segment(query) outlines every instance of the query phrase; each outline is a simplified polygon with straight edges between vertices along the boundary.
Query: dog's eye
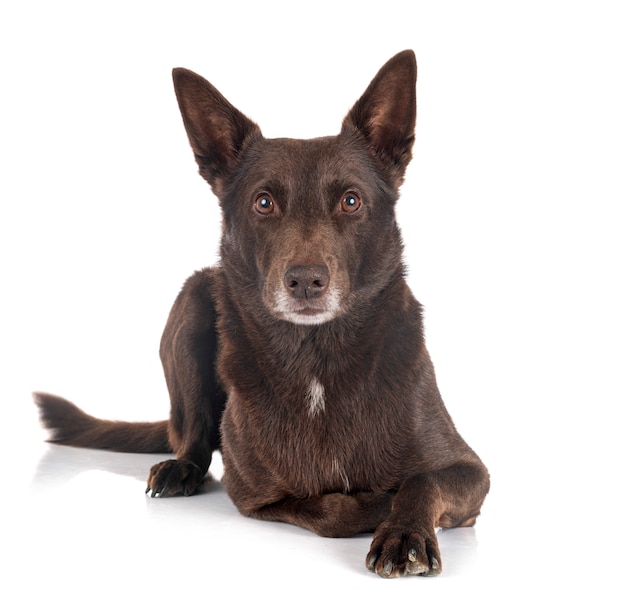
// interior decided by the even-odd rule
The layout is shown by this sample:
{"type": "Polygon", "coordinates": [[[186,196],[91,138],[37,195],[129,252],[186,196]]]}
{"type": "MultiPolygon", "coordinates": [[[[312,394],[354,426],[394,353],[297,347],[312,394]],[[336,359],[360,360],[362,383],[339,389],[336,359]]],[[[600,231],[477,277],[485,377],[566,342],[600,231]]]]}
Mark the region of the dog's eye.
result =
{"type": "Polygon", "coordinates": [[[272,199],[269,195],[264,193],[257,196],[254,203],[254,208],[256,212],[262,215],[267,215],[271,214],[275,212],[275,207],[274,203],[272,199]]]}
{"type": "Polygon", "coordinates": [[[343,197],[341,203],[341,211],[345,213],[354,213],[360,209],[362,205],[362,200],[356,193],[352,192],[347,192],[343,197]]]}

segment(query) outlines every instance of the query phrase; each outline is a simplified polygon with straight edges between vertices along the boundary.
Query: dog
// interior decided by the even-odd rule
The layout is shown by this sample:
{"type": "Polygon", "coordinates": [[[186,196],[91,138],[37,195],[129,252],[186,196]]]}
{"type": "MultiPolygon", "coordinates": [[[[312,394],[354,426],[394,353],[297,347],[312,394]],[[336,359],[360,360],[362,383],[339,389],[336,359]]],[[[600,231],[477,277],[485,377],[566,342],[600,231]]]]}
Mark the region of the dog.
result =
{"type": "Polygon", "coordinates": [[[489,473],[480,459],[459,435],[441,399],[423,334],[422,309],[405,282],[402,242],[394,211],[415,138],[417,66],[414,53],[408,49],[387,61],[346,116],[337,136],[310,139],[265,139],[258,125],[232,106],[219,91],[199,75],[178,67],[172,74],[183,123],[200,172],[219,200],[223,222],[219,265],[197,271],[185,283],[172,308],[161,341],[160,352],[171,403],[170,420],[151,423],[114,422],[94,418],[61,397],[36,392],[42,423],[55,443],[128,452],[174,453],[176,457],[156,464],[149,472],[146,492],[154,496],[192,495],[203,482],[216,449],[223,457],[223,486],[240,512],[248,517],[291,523],[327,537],[347,537],[360,533],[374,533],[365,562],[368,569],[383,577],[439,575],[443,567],[435,529],[474,525],[489,488],[489,473]]]}

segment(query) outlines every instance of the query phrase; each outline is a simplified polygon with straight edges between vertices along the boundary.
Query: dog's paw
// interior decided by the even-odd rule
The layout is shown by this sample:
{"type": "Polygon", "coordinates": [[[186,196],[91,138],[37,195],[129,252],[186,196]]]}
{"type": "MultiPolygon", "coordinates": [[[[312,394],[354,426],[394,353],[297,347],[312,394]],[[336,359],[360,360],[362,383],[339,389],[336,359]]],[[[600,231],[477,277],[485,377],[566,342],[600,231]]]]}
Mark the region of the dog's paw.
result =
{"type": "Polygon", "coordinates": [[[153,466],[150,471],[147,483],[146,493],[150,492],[151,497],[158,497],[181,495],[188,496],[193,494],[203,481],[204,475],[200,468],[190,461],[184,460],[167,460],[153,466]]]}
{"type": "Polygon", "coordinates": [[[369,552],[366,558],[366,565],[368,569],[385,578],[413,575],[430,576],[438,575],[442,570],[441,558],[435,531],[427,528],[408,529],[407,527],[383,523],[377,529],[369,552]]]}

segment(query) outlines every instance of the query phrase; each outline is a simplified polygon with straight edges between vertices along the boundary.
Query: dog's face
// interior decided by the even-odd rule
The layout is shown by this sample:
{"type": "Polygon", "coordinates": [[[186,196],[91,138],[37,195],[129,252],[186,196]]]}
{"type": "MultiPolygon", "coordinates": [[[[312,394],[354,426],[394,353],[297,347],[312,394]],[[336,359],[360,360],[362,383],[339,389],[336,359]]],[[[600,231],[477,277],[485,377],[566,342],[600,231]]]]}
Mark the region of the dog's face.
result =
{"type": "Polygon", "coordinates": [[[368,300],[390,282],[390,271],[401,271],[401,242],[394,215],[394,205],[414,140],[416,67],[412,52],[403,52],[386,64],[344,121],[340,135],[309,140],[265,139],[257,126],[228,103],[208,82],[191,72],[178,68],[174,73],[176,91],[189,138],[202,174],[218,196],[223,212],[222,267],[238,297],[254,305],[260,302],[273,317],[301,325],[319,325],[358,309],[361,299],[368,300]]]}
{"type": "Polygon", "coordinates": [[[387,282],[380,271],[389,271],[400,257],[400,241],[394,218],[394,195],[361,142],[347,134],[334,137],[303,141],[283,139],[271,140],[259,138],[249,145],[233,178],[227,182],[221,199],[224,215],[224,232],[222,242],[222,265],[230,269],[235,263],[238,273],[245,269],[248,283],[253,281],[265,307],[276,317],[298,324],[319,324],[348,313],[361,291],[369,293],[387,282]]]}

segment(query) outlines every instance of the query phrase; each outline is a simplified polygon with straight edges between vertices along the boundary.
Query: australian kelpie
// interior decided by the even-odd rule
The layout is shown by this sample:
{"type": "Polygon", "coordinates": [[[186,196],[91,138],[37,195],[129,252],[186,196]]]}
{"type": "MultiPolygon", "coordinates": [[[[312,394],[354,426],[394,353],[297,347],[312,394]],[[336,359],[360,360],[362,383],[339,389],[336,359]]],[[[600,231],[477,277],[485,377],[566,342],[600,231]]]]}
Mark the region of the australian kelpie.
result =
{"type": "Polygon", "coordinates": [[[192,495],[203,481],[214,451],[221,450],[224,468],[222,484],[243,515],[295,524],[325,536],[345,537],[364,532],[375,533],[365,566],[383,577],[438,574],[442,568],[435,528],[473,525],[489,488],[489,475],[482,462],[458,434],[440,396],[423,336],[421,307],[405,283],[401,240],[394,209],[414,142],[417,68],[413,51],[401,52],[386,63],[347,115],[339,135],[308,140],[265,139],[258,126],[229,103],[208,81],[186,69],[173,70],[174,85],[185,128],[200,172],[218,198],[224,216],[219,265],[191,275],[174,303],[162,338],[160,352],[171,401],[170,421],[150,423],[112,422],[93,418],[62,398],[45,394],[34,395],[52,442],[130,452],[174,452],[175,458],[156,464],[149,473],[147,491],[153,496],[192,495]]]}

